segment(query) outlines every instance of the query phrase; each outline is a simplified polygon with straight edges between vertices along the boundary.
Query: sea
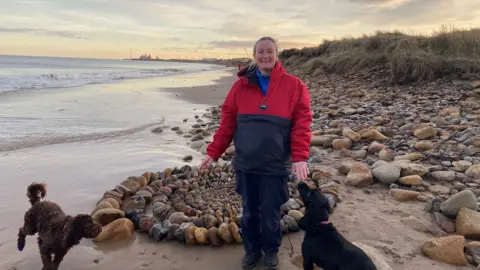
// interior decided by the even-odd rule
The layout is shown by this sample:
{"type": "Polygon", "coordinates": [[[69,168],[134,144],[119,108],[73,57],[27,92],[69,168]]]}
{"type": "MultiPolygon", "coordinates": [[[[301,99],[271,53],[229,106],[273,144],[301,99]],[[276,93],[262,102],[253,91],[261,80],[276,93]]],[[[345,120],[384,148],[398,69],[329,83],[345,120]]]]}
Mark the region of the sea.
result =
{"type": "Polygon", "coordinates": [[[0,56],[0,151],[49,144],[103,137],[109,137],[136,132],[161,122],[170,115],[174,117],[180,113],[174,111],[173,105],[179,100],[173,100],[168,104],[157,107],[154,101],[162,102],[167,97],[158,91],[163,87],[177,87],[182,85],[182,81],[174,80],[180,75],[207,73],[223,69],[223,66],[195,63],[128,60],[63,58],[19,56],[0,56]]]}
{"type": "Polygon", "coordinates": [[[194,63],[183,63],[156,61],[151,61],[103,59],[66,58],[52,57],[18,56],[4,56],[0,55],[0,93],[4,93],[13,91],[56,88],[66,88],[77,87],[92,84],[100,84],[113,83],[122,80],[155,77],[181,73],[187,73],[212,70],[222,68],[217,65],[210,65],[194,63]]]}

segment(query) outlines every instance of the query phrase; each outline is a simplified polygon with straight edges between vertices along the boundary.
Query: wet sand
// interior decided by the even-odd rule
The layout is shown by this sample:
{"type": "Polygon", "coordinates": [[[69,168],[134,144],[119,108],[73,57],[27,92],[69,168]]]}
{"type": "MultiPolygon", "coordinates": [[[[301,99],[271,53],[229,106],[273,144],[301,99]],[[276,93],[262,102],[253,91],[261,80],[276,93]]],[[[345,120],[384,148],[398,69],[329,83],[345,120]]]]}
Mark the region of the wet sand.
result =
{"type": "MultiPolygon", "coordinates": [[[[24,211],[29,207],[25,192],[26,186],[33,181],[44,181],[49,184],[47,198],[59,203],[67,213],[74,214],[82,212],[90,213],[105,190],[110,189],[130,175],[138,175],[146,171],[158,171],[164,168],[183,164],[181,157],[190,153],[194,158],[190,164],[198,164],[201,155],[188,147],[187,142],[166,128],[164,134],[153,134],[148,128],[139,132],[122,136],[28,148],[16,151],[0,152],[0,170],[2,174],[0,212],[2,218],[0,222],[0,269],[38,269],[41,262],[35,237],[28,237],[26,247],[23,252],[18,252],[15,245],[17,229],[21,225],[24,211]]],[[[416,269],[473,269],[469,267],[456,267],[433,261],[421,255],[419,247],[423,241],[434,236],[416,231],[399,221],[411,215],[423,220],[428,220],[423,210],[423,204],[413,202],[399,203],[385,195],[387,190],[376,187],[370,188],[373,192],[367,193],[360,189],[341,186],[340,193],[343,200],[336,208],[331,220],[349,241],[359,241],[374,247],[387,261],[393,269],[405,270],[416,269]]],[[[89,240],[84,240],[67,254],[60,269],[126,269],[164,270],[171,269],[209,269],[214,270],[239,269],[243,253],[243,245],[228,245],[221,248],[203,247],[190,247],[174,242],[153,242],[144,235],[136,234],[136,239],[127,243],[96,246],[89,240]]],[[[217,105],[221,103],[235,78],[230,71],[203,74],[190,74],[161,79],[167,87],[153,90],[161,96],[154,100],[155,95],[152,91],[147,99],[137,104],[140,108],[151,102],[161,102],[166,105],[176,104],[184,109],[171,109],[165,120],[165,126],[185,126],[194,124],[193,114],[200,113],[208,105],[217,105]],[[189,121],[185,123],[181,120],[188,117],[189,121]]],[[[299,269],[290,262],[292,255],[299,254],[303,233],[299,232],[284,236],[280,253],[280,269],[299,269]]],[[[320,166],[331,173],[333,178],[341,182],[343,178],[336,170],[340,161],[328,155],[320,166]]]]}

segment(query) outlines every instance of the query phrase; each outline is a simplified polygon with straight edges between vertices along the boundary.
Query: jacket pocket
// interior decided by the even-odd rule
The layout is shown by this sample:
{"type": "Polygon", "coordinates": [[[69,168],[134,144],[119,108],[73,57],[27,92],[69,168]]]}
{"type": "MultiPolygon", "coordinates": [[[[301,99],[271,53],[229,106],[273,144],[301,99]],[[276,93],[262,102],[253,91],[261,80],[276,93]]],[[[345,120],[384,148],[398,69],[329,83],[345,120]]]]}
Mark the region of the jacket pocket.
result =
{"type": "Polygon", "coordinates": [[[288,143],[286,143],[286,136],[284,129],[275,123],[272,123],[268,121],[253,121],[238,124],[234,141],[237,158],[242,167],[248,167],[248,169],[257,169],[265,166],[270,167],[277,164],[283,164],[283,163],[288,155],[288,143]]]}

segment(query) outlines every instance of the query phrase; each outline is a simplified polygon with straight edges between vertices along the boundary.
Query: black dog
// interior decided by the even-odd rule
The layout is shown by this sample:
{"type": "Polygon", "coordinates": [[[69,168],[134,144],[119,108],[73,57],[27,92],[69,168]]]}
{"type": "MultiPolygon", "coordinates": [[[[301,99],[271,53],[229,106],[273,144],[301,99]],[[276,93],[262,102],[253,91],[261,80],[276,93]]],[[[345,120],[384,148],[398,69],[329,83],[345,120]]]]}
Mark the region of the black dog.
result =
{"type": "Polygon", "coordinates": [[[327,198],[317,189],[311,189],[305,182],[299,182],[298,188],[301,198],[306,207],[305,216],[300,219],[299,226],[305,233],[304,239],[302,243],[303,266],[305,270],[313,270],[313,263],[325,270],[377,270],[375,265],[365,252],[345,239],[328,220],[329,216],[329,203],[327,198]]]}

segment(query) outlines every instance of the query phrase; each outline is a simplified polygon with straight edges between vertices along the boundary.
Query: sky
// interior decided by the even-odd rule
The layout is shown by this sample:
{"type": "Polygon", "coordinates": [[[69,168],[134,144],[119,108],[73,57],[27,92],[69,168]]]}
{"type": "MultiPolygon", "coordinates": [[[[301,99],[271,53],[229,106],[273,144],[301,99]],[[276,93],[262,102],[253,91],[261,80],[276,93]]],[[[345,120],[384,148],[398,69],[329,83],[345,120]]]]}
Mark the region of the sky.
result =
{"type": "Polygon", "coordinates": [[[131,52],[134,58],[146,53],[163,58],[200,58],[207,57],[226,58],[251,56],[253,43],[261,36],[272,36],[278,40],[280,49],[295,48],[318,45],[325,39],[330,39],[370,34],[376,31],[400,30],[409,33],[429,34],[443,25],[451,25],[468,28],[480,26],[480,0],[51,0],[5,0],[0,7],[0,55],[26,55],[101,58],[128,58],[131,52]]]}

